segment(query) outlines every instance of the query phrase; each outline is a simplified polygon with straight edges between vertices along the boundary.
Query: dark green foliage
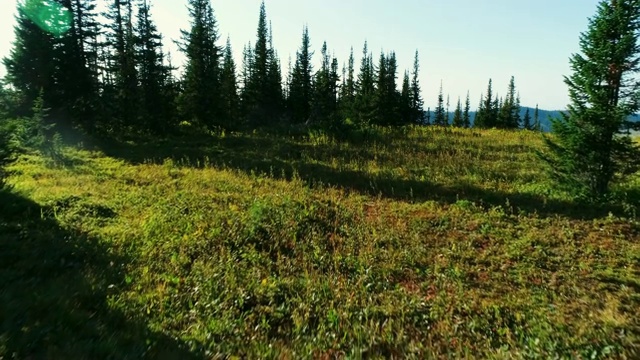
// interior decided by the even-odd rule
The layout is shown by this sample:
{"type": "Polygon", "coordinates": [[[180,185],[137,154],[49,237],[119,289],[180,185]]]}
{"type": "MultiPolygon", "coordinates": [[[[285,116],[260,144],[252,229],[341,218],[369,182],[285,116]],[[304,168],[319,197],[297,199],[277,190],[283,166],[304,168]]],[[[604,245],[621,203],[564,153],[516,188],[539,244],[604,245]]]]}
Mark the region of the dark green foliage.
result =
{"type": "Polygon", "coordinates": [[[496,127],[506,129],[515,129],[519,127],[520,123],[520,103],[519,96],[516,94],[514,77],[512,76],[510,81],[507,95],[505,100],[498,106],[498,115],[496,121],[496,127]]]}
{"type": "Polygon", "coordinates": [[[182,82],[183,90],[179,100],[181,117],[211,129],[224,126],[223,120],[222,101],[220,82],[221,50],[216,44],[219,38],[216,20],[209,0],[189,0],[189,7],[191,29],[182,31],[182,44],[181,49],[185,54],[187,61],[182,82]]]}
{"type": "Polygon", "coordinates": [[[375,68],[374,68],[372,55],[368,52],[368,45],[365,41],[356,87],[355,106],[357,118],[357,122],[361,124],[368,124],[372,123],[376,117],[376,109],[375,98],[376,94],[375,81],[375,68]]]}
{"type": "Polygon", "coordinates": [[[313,90],[311,120],[318,123],[333,124],[337,116],[337,102],[338,84],[339,80],[337,59],[330,57],[328,51],[326,42],[323,44],[321,53],[322,59],[321,67],[315,76],[313,90]]]}
{"type": "Polygon", "coordinates": [[[481,95],[481,102],[475,118],[474,127],[483,128],[491,128],[496,126],[497,120],[496,111],[497,113],[496,104],[493,95],[492,85],[492,81],[490,78],[486,94],[483,99],[481,95]]]}
{"type": "Polygon", "coordinates": [[[10,142],[10,135],[8,131],[4,126],[4,121],[0,118],[0,191],[5,187],[5,183],[6,173],[5,167],[13,160],[10,142]]]}
{"type": "Polygon", "coordinates": [[[21,115],[27,114],[31,105],[43,91],[48,101],[57,88],[56,77],[56,70],[54,60],[54,47],[57,41],[54,35],[45,31],[32,21],[28,15],[30,5],[34,6],[38,1],[19,2],[14,30],[15,39],[9,57],[2,59],[7,71],[7,80],[21,93],[23,101],[20,110],[21,115]]]}
{"type": "Polygon", "coordinates": [[[375,100],[376,114],[375,123],[379,125],[397,125],[401,124],[401,120],[399,116],[399,107],[400,95],[398,91],[396,82],[397,78],[397,62],[395,52],[386,55],[381,53],[378,67],[375,100]]]}
{"type": "Polygon", "coordinates": [[[468,91],[467,93],[463,115],[463,127],[467,128],[471,127],[470,114],[470,95],[468,91]]]}
{"type": "Polygon", "coordinates": [[[63,6],[68,9],[73,16],[70,29],[65,35],[56,58],[60,72],[61,89],[63,93],[59,101],[61,112],[51,114],[59,118],[69,116],[75,124],[81,125],[91,132],[95,126],[95,118],[99,115],[100,103],[98,69],[98,52],[96,44],[100,29],[100,25],[97,18],[96,5],[96,0],[62,0],[63,6]]]}
{"type": "Polygon", "coordinates": [[[168,86],[167,69],[164,64],[164,59],[162,48],[161,36],[158,32],[157,28],[150,15],[150,6],[143,0],[139,5],[137,22],[135,30],[137,63],[141,92],[141,128],[147,129],[156,134],[166,134],[172,125],[172,111],[166,104],[173,105],[173,98],[164,90],[168,86]]]}
{"type": "Polygon", "coordinates": [[[10,130],[8,122],[9,114],[14,111],[14,106],[11,92],[5,88],[4,84],[0,81],[0,191],[4,187],[4,183],[6,175],[5,167],[13,160],[12,153],[12,145],[10,142],[10,130]]]}
{"type": "Polygon", "coordinates": [[[529,108],[527,108],[523,117],[522,126],[523,129],[526,130],[533,130],[534,128],[534,126],[531,121],[531,117],[529,108]]]}
{"type": "Polygon", "coordinates": [[[411,86],[410,84],[409,73],[405,71],[403,78],[399,101],[399,114],[402,124],[417,124],[414,116],[415,114],[412,104],[413,98],[412,100],[411,86]]]}
{"type": "Polygon", "coordinates": [[[34,150],[42,154],[42,155],[55,163],[59,163],[62,159],[61,150],[61,137],[55,130],[56,124],[50,120],[49,109],[45,107],[44,102],[43,91],[40,96],[34,100],[31,116],[20,120],[15,129],[15,138],[19,147],[26,151],[34,150]]]}
{"type": "Polygon", "coordinates": [[[621,133],[626,127],[628,117],[639,110],[640,88],[635,74],[640,70],[638,35],[640,28],[640,0],[613,0],[600,2],[595,16],[590,19],[588,30],[580,35],[581,53],[574,54],[570,60],[573,73],[565,78],[571,100],[566,113],[551,122],[555,137],[545,139],[549,150],[543,157],[549,165],[550,171],[559,184],[570,188],[576,195],[600,199],[609,193],[611,184],[637,171],[640,160],[640,151],[627,134],[621,133]]]}
{"type": "Polygon", "coordinates": [[[424,110],[423,108],[424,102],[421,95],[421,89],[418,76],[419,76],[419,55],[417,49],[414,58],[414,64],[412,74],[411,85],[410,89],[411,103],[411,107],[412,117],[411,122],[418,124],[423,124],[425,120],[424,117],[424,110]]]}
{"type": "Polygon", "coordinates": [[[533,129],[537,131],[541,131],[542,130],[542,126],[540,121],[539,112],[539,108],[537,103],[536,106],[534,113],[533,120],[534,118],[533,129]]]}
{"type": "Polygon", "coordinates": [[[240,100],[238,92],[238,85],[235,62],[233,56],[230,39],[228,39],[225,48],[220,80],[222,104],[222,122],[229,128],[237,128],[238,123],[234,123],[239,119],[240,104],[240,100]]]}
{"type": "Polygon", "coordinates": [[[341,115],[343,119],[353,119],[355,116],[355,109],[356,87],[355,76],[353,46],[350,52],[348,63],[348,68],[343,73],[343,81],[340,89],[339,104],[341,115]]]}
{"type": "Polygon", "coordinates": [[[307,122],[310,118],[311,112],[312,88],[312,59],[313,53],[311,49],[308,27],[305,26],[303,30],[302,41],[301,47],[296,54],[296,60],[290,76],[291,80],[288,99],[288,106],[292,121],[295,123],[307,122]]]}
{"type": "Polygon", "coordinates": [[[438,103],[436,108],[434,112],[434,123],[432,124],[439,126],[446,126],[447,124],[447,119],[448,115],[445,110],[444,105],[444,99],[442,83],[441,81],[440,91],[439,92],[438,99],[438,103]]]}
{"type": "Polygon", "coordinates": [[[134,127],[140,127],[140,94],[138,84],[138,74],[136,66],[136,59],[133,8],[132,0],[115,0],[105,15],[109,22],[107,26],[108,30],[106,44],[109,48],[107,56],[109,77],[109,81],[104,84],[104,100],[107,105],[107,117],[112,117],[112,123],[107,125],[107,130],[120,131],[134,127]]]}
{"type": "Polygon", "coordinates": [[[282,109],[282,84],[279,60],[275,51],[272,46],[272,39],[267,25],[266,8],[263,1],[260,8],[259,21],[257,31],[257,39],[255,47],[250,51],[245,52],[245,59],[247,81],[243,91],[243,108],[245,117],[251,122],[257,125],[268,125],[277,121],[282,109]]]}
{"type": "Polygon", "coordinates": [[[454,112],[452,123],[453,126],[458,127],[462,127],[464,126],[464,122],[462,106],[460,98],[458,98],[458,100],[456,108],[454,112]]]}

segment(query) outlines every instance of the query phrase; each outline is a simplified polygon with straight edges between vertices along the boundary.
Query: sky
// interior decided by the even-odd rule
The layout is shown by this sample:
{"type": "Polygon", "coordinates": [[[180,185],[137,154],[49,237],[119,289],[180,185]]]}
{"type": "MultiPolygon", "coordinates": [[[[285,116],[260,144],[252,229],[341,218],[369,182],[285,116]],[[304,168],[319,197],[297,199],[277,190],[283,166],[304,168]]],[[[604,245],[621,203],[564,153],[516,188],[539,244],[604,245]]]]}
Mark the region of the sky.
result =
{"type": "MultiPolygon", "coordinates": [[[[541,109],[554,110],[565,109],[569,101],[563,75],[570,75],[569,56],[579,51],[579,34],[587,29],[589,17],[595,14],[598,0],[295,0],[265,0],[268,20],[272,23],[274,45],[282,61],[283,75],[287,72],[289,56],[293,59],[300,45],[303,26],[308,25],[317,70],[321,47],[324,40],[341,65],[347,61],[352,46],[354,50],[357,71],[365,39],[376,63],[381,51],[396,51],[399,67],[399,85],[404,71],[412,68],[414,54],[417,49],[420,56],[420,80],[426,107],[435,107],[441,82],[445,96],[450,96],[451,108],[455,107],[458,97],[464,98],[469,90],[473,107],[477,106],[481,93],[486,92],[488,80],[492,78],[494,92],[505,95],[512,75],[524,107],[539,104],[541,109]]],[[[230,37],[239,71],[243,45],[255,42],[260,0],[211,0],[221,36],[220,46],[230,37]]],[[[180,65],[184,60],[173,41],[180,38],[180,30],[188,27],[187,0],[150,0],[154,19],[163,35],[165,45],[172,54],[174,65],[180,65]]],[[[0,57],[5,57],[10,53],[17,0],[0,0],[0,57]]],[[[0,77],[6,73],[4,67],[0,66],[0,77]]]]}

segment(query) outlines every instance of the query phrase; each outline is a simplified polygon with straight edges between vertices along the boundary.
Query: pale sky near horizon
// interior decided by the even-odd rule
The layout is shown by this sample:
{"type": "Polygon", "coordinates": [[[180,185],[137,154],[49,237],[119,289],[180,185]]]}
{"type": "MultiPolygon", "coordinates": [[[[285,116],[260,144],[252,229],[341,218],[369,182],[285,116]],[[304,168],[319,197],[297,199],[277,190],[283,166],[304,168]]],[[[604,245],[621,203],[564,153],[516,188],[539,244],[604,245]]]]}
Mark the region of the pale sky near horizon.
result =
{"type": "MultiPolygon", "coordinates": [[[[595,14],[598,0],[321,0],[266,0],[267,18],[272,23],[274,43],[282,62],[283,74],[287,72],[289,55],[295,60],[295,52],[300,47],[302,29],[305,24],[309,26],[312,47],[315,52],[314,60],[318,61],[323,40],[327,41],[328,47],[338,59],[341,65],[347,61],[350,49],[353,45],[357,71],[364,41],[368,41],[376,63],[381,51],[396,51],[399,65],[399,85],[404,69],[411,69],[415,50],[420,52],[420,78],[426,107],[435,107],[441,80],[445,95],[450,94],[452,110],[459,95],[464,100],[468,89],[471,95],[472,109],[478,105],[480,93],[485,92],[489,78],[493,78],[494,92],[504,95],[510,78],[513,74],[524,107],[539,104],[542,109],[564,109],[568,101],[567,90],[562,77],[570,73],[569,56],[579,50],[579,34],[587,29],[589,17],[595,14]]],[[[240,71],[242,47],[247,43],[255,41],[260,0],[213,0],[212,4],[218,23],[221,36],[220,45],[230,36],[237,64],[240,71]]],[[[164,36],[164,44],[172,53],[175,65],[181,65],[183,58],[173,42],[188,25],[187,0],[151,0],[153,17],[164,36]]],[[[0,0],[0,57],[8,56],[13,38],[14,17],[17,0],[0,0]]],[[[4,67],[0,66],[0,77],[6,73],[4,67]]]]}

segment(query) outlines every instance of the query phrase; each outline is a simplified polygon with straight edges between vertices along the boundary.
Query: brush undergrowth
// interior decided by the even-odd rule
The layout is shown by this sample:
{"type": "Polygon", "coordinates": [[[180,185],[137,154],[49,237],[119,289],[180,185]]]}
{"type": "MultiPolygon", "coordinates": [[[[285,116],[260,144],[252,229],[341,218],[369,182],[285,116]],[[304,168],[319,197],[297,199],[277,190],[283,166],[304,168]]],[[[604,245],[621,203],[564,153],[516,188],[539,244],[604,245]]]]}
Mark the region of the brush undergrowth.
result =
{"type": "Polygon", "coordinates": [[[538,134],[527,132],[485,131],[431,128],[367,129],[340,141],[320,132],[297,134],[236,133],[148,142],[132,142],[95,148],[66,147],[67,167],[49,167],[43,158],[25,154],[10,168],[12,189],[0,201],[0,357],[11,358],[498,358],[635,358],[640,356],[640,241],[636,215],[639,179],[617,187],[615,195],[626,200],[604,206],[579,204],[552,187],[533,151],[542,144],[538,134]]]}

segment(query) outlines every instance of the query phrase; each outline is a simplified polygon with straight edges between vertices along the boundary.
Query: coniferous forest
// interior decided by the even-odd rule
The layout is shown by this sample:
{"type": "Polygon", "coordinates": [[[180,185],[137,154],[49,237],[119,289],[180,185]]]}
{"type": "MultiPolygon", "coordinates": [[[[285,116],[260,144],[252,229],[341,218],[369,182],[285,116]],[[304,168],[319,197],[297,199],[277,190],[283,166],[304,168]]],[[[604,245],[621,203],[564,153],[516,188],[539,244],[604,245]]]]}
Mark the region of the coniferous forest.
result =
{"type": "MultiPolygon", "coordinates": [[[[16,105],[17,115],[28,115],[39,96],[50,120],[66,126],[77,126],[92,134],[144,134],[165,135],[175,130],[182,121],[207,131],[230,130],[298,124],[304,123],[329,128],[339,128],[345,121],[360,125],[403,126],[408,124],[471,127],[470,105],[467,101],[463,118],[453,121],[444,107],[444,94],[440,95],[433,117],[426,113],[419,80],[420,64],[417,50],[413,69],[398,69],[395,51],[375,55],[364,42],[361,62],[356,69],[353,51],[349,59],[335,59],[326,41],[318,52],[310,47],[310,30],[304,27],[299,48],[287,70],[273,44],[270,25],[264,2],[260,9],[255,42],[244,45],[241,64],[233,57],[231,39],[221,39],[219,25],[210,0],[188,0],[190,22],[178,43],[187,61],[180,69],[172,64],[170,54],[163,53],[163,38],[154,23],[152,9],[146,1],[125,0],[110,2],[107,13],[97,13],[95,0],[52,1],[58,11],[45,29],[34,20],[45,1],[25,1],[19,8],[13,52],[3,60],[8,72],[7,83],[22,96],[16,105]],[[319,57],[320,67],[313,69],[314,56],[319,57]]],[[[519,95],[512,78],[505,98],[495,96],[491,81],[478,110],[476,127],[512,129],[536,126],[524,123],[520,115],[519,95]]]]}
{"type": "Polygon", "coordinates": [[[579,39],[579,51],[569,57],[570,71],[563,77],[570,99],[565,110],[552,112],[523,106],[515,77],[501,85],[488,78],[483,94],[447,94],[447,79],[421,84],[423,53],[405,54],[414,64],[403,70],[397,52],[372,50],[367,40],[352,46],[348,58],[336,59],[332,47],[310,28],[303,26],[296,54],[283,54],[274,47],[273,28],[265,1],[256,9],[255,40],[239,45],[224,34],[212,0],[185,0],[190,18],[178,39],[168,39],[157,29],[151,0],[20,0],[18,6],[11,52],[1,59],[8,75],[0,81],[0,359],[476,359],[640,359],[640,146],[634,117],[640,110],[640,0],[600,0],[579,39]],[[180,65],[166,49],[172,40],[186,60],[180,65]],[[422,96],[426,88],[440,89],[432,100],[422,96]]]}

